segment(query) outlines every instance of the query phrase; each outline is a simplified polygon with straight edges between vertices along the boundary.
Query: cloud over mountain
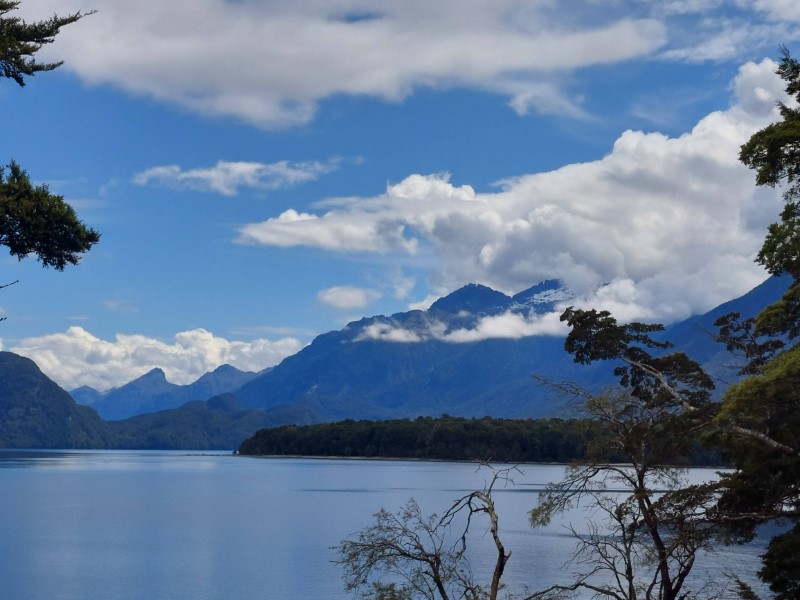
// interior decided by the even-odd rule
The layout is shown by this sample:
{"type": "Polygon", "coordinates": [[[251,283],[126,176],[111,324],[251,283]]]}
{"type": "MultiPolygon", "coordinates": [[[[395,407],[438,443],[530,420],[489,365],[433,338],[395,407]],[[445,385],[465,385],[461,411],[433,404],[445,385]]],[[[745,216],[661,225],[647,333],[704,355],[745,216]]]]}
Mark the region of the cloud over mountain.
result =
{"type": "Polygon", "coordinates": [[[775,118],[775,100],[783,97],[781,82],[774,74],[774,62],[745,63],[733,82],[734,103],[729,109],[708,114],[689,132],[674,139],[663,134],[629,130],[620,135],[611,152],[600,160],[569,165],[553,171],[521,176],[502,181],[498,192],[478,193],[471,186],[451,184],[448,174],[410,175],[380,195],[320,203],[318,212],[300,214],[290,209],[276,217],[242,227],[240,241],[276,246],[310,246],[338,252],[395,253],[415,255],[423,251],[434,255],[438,263],[429,278],[442,289],[452,289],[473,280],[504,290],[520,289],[538,280],[558,278],[590,304],[613,309],[619,317],[675,320],[703,310],[754,287],[766,275],[753,261],[767,224],[777,216],[779,201],[777,192],[755,189],[750,171],[737,161],[738,148],[752,133],[775,118]]]}
{"type": "Polygon", "coordinates": [[[231,341],[214,335],[209,331],[198,329],[176,333],[173,343],[138,335],[117,335],[113,341],[100,339],[81,327],[72,326],[66,332],[25,339],[7,350],[33,359],[42,371],[67,390],[86,385],[102,391],[128,382],[157,367],[162,368],[171,383],[187,384],[223,364],[229,364],[245,371],[259,371],[300,350],[304,344],[290,337],[272,341],[258,338],[249,342],[231,341]]]}

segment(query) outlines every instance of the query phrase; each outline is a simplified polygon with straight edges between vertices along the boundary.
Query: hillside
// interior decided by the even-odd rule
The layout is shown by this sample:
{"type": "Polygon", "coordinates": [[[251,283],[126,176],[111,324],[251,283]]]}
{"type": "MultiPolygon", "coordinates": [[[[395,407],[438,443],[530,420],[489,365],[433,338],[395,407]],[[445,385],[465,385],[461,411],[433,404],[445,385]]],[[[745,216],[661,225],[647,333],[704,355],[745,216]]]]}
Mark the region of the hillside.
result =
{"type": "Polygon", "coordinates": [[[42,373],[33,361],[9,352],[0,352],[0,447],[11,448],[104,448],[110,446],[110,435],[103,421],[92,408],[77,405],[70,395],[42,373]]]}
{"type": "Polygon", "coordinates": [[[299,409],[263,411],[243,409],[232,395],[217,396],[207,401],[191,401],[179,408],[107,423],[90,407],[78,405],[69,394],[42,373],[32,360],[9,352],[0,352],[0,448],[104,449],[155,449],[234,450],[242,441],[260,428],[292,422],[307,423],[306,415],[299,409]]]}
{"type": "MultiPolygon", "coordinates": [[[[547,281],[512,297],[479,285],[468,285],[435,302],[428,310],[365,318],[351,323],[343,329],[321,335],[303,350],[234,392],[244,406],[263,409],[276,406],[304,406],[321,420],[401,418],[447,414],[460,417],[488,416],[510,418],[567,417],[575,413],[567,399],[555,396],[549,387],[536,385],[531,375],[540,375],[552,380],[570,380],[595,391],[615,384],[610,367],[601,363],[579,367],[564,350],[562,337],[541,335],[515,338],[492,338],[461,343],[445,340],[474,332],[484,318],[510,314],[529,317],[552,311],[555,300],[569,300],[570,294],[555,281],[547,281]]],[[[705,365],[722,386],[735,377],[735,360],[712,337],[716,317],[737,310],[747,317],[779,298],[789,281],[771,278],[747,294],[701,315],[670,326],[662,337],[705,365]]]]}

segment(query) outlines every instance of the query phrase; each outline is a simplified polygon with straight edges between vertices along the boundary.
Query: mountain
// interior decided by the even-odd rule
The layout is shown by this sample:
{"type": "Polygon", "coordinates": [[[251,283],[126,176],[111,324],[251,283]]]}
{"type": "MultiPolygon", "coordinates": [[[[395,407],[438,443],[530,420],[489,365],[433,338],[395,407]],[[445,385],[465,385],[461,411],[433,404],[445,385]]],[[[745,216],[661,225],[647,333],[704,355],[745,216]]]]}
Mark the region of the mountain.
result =
{"type": "MultiPolygon", "coordinates": [[[[309,413],[300,407],[267,411],[246,409],[230,394],[217,396],[207,401],[188,402],[179,408],[107,423],[91,408],[77,404],[71,396],[41,372],[32,360],[8,352],[0,352],[0,448],[39,448],[68,449],[73,448],[234,450],[258,429],[289,423],[309,423],[309,413]]],[[[161,375],[152,372],[144,378],[143,389],[148,383],[162,389],[161,375]]]]}
{"type": "MultiPolygon", "coordinates": [[[[465,417],[490,416],[512,418],[554,416],[570,416],[573,412],[569,399],[557,396],[550,387],[535,384],[534,373],[555,381],[568,380],[595,391],[616,384],[609,364],[576,365],[563,348],[563,338],[543,335],[516,338],[493,338],[457,343],[444,338],[467,340],[475,338],[459,335],[474,329],[482,317],[512,313],[527,316],[550,312],[558,301],[568,301],[572,296],[556,281],[546,281],[511,297],[481,285],[470,284],[435,302],[428,310],[365,318],[347,325],[344,329],[320,335],[310,345],[233,393],[249,408],[301,407],[322,421],[345,419],[384,419],[446,414],[465,417]]],[[[729,380],[736,369],[722,345],[715,343],[708,334],[717,316],[736,310],[749,317],[780,297],[790,281],[772,278],[744,296],[702,315],[668,327],[664,337],[673,340],[676,350],[683,350],[729,380]]]]}
{"type": "MultiPolygon", "coordinates": [[[[530,377],[535,373],[553,380],[570,380],[595,391],[614,384],[609,364],[577,366],[563,349],[563,338],[548,335],[452,342],[483,318],[549,312],[556,302],[570,299],[569,293],[552,280],[510,297],[483,286],[469,285],[433,304],[429,310],[366,318],[317,337],[310,345],[272,369],[254,375],[225,366],[184,387],[169,383],[160,368],[104,395],[86,387],[72,392],[98,402],[107,402],[113,393],[128,399],[126,406],[146,406],[160,398],[179,403],[180,398],[213,394],[210,399],[187,401],[179,407],[113,421],[103,421],[92,408],[78,405],[70,395],[45,376],[30,359],[0,351],[0,447],[39,448],[233,449],[258,429],[289,423],[303,424],[344,419],[377,419],[431,415],[516,417],[569,416],[574,413],[568,399],[554,395],[552,388],[537,385],[530,377]],[[233,393],[211,394],[215,389],[235,386],[240,378],[248,381],[233,393]]],[[[742,297],[668,328],[663,337],[706,365],[723,383],[737,370],[729,354],[709,334],[717,317],[735,311],[750,317],[781,296],[791,280],[772,278],[742,297]]]]}
{"type": "Polygon", "coordinates": [[[156,368],[136,379],[122,386],[103,393],[86,386],[72,390],[71,395],[76,402],[92,406],[105,420],[119,420],[138,415],[176,408],[187,402],[198,400],[206,400],[212,397],[234,391],[255,377],[256,373],[241,371],[229,365],[222,365],[212,372],[205,374],[191,384],[182,386],[170,383],[162,369],[156,368]]]}
{"type": "Polygon", "coordinates": [[[0,352],[0,447],[13,448],[103,448],[109,445],[110,437],[104,423],[93,409],[77,404],[68,393],[44,375],[33,361],[9,352],[0,352]]]}
{"type": "MultiPolygon", "coordinates": [[[[529,417],[570,415],[570,409],[550,391],[534,384],[530,375],[537,373],[556,379],[575,378],[576,370],[571,358],[563,349],[563,339],[551,336],[523,337],[516,339],[487,339],[465,343],[445,341],[442,336],[469,330],[483,317],[511,313],[528,316],[549,312],[557,298],[571,297],[558,282],[550,280],[511,297],[481,285],[468,285],[437,301],[427,310],[366,318],[349,324],[342,330],[323,334],[298,353],[242,387],[235,394],[246,407],[259,408],[301,404],[324,420],[347,418],[377,419],[426,415],[529,417]]],[[[589,384],[598,378],[601,369],[592,366],[579,371],[582,381],[589,384]]]]}
{"type": "Polygon", "coordinates": [[[708,373],[718,384],[716,395],[720,396],[727,384],[738,379],[736,373],[743,363],[743,359],[737,358],[727,351],[724,345],[715,341],[714,336],[717,332],[714,322],[721,316],[737,311],[744,319],[757,315],[763,308],[779,299],[789,286],[792,280],[790,275],[779,277],[771,277],[742,297],[724,303],[704,314],[691,317],[667,328],[664,337],[672,343],[676,349],[683,351],[690,357],[700,362],[708,373]]]}
{"type": "Polygon", "coordinates": [[[500,292],[479,284],[469,284],[436,301],[429,307],[429,312],[434,314],[438,313],[453,314],[465,313],[475,315],[489,315],[498,314],[510,308],[513,302],[512,298],[500,292]]]}

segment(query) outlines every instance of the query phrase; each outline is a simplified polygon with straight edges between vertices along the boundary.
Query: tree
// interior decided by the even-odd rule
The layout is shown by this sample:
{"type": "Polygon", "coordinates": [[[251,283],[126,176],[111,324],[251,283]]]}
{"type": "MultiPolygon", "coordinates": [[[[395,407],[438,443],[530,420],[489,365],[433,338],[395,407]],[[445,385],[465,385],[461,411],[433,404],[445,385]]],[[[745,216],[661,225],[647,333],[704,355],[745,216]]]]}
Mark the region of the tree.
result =
{"type": "Polygon", "coordinates": [[[465,599],[470,600],[497,600],[505,567],[511,555],[505,549],[499,535],[499,518],[495,508],[492,492],[498,481],[508,481],[511,468],[493,471],[493,476],[484,488],[470,493],[456,500],[440,518],[435,514],[425,517],[416,501],[411,499],[395,514],[383,509],[375,514],[375,522],[339,545],[337,563],[344,567],[345,588],[349,591],[360,591],[363,597],[371,597],[377,600],[410,600],[420,598],[435,600],[465,599]],[[485,515],[488,520],[487,529],[491,536],[495,549],[495,564],[488,586],[482,586],[475,582],[466,554],[468,536],[473,525],[473,517],[485,515]],[[388,574],[390,581],[383,580],[388,574]]]}
{"type": "Polygon", "coordinates": [[[31,254],[35,255],[43,266],[63,270],[67,264],[77,264],[82,253],[86,252],[100,239],[100,235],[93,229],[86,227],[78,218],[74,210],[61,196],[50,193],[46,185],[33,186],[26,172],[13,161],[8,166],[8,175],[0,166],[0,244],[9,248],[10,254],[21,259],[31,254]]]}
{"type": "Polygon", "coordinates": [[[602,425],[607,437],[594,442],[587,457],[568,467],[563,481],[548,486],[530,515],[533,527],[548,523],[554,515],[580,504],[592,515],[588,535],[572,529],[579,546],[571,561],[580,568],[571,582],[558,583],[533,594],[530,598],[562,598],[581,591],[593,593],[594,597],[618,600],[676,600],[680,598],[712,597],[716,590],[690,591],[689,577],[699,552],[727,533],[708,516],[715,503],[715,485],[688,486],[680,466],[697,440],[697,432],[709,419],[711,380],[694,361],[679,353],[657,357],[651,355],[648,349],[669,347],[649,336],[663,327],[634,323],[620,326],[608,312],[567,310],[561,317],[573,327],[565,343],[577,362],[611,359],[619,361],[615,370],[622,386],[597,396],[571,383],[544,382],[581,399],[587,416],[602,425]],[[622,455],[624,464],[609,464],[606,457],[609,448],[622,455]]]}
{"type": "MultiPolygon", "coordinates": [[[[695,502],[682,505],[683,515],[703,524],[703,529],[729,541],[745,541],[751,539],[758,524],[781,518],[796,519],[800,514],[800,443],[800,345],[778,353],[783,345],[764,340],[752,331],[752,321],[741,322],[734,314],[720,318],[721,339],[728,347],[740,350],[746,360],[741,373],[756,373],[726,391],[721,404],[710,403],[707,395],[713,384],[699,365],[681,353],[651,355],[649,348],[664,349],[668,344],[653,341],[645,331],[660,331],[660,326],[618,323],[607,311],[569,309],[561,316],[571,327],[565,346],[579,364],[608,359],[616,362],[615,372],[630,398],[650,410],[658,407],[670,411],[668,420],[660,417],[662,435],[668,440],[687,431],[693,439],[703,439],[721,449],[736,467],[733,473],[724,475],[715,486],[677,488],[663,497],[689,498],[695,502]]],[[[759,575],[768,582],[779,600],[794,599],[799,575],[788,568],[794,564],[773,548],[775,544],[787,546],[797,544],[800,537],[796,528],[772,541],[759,575]]],[[[672,462],[683,454],[680,445],[674,445],[674,455],[664,454],[662,460],[672,462]]],[[[659,545],[652,533],[649,540],[657,551],[659,545]]],[[[637,471],[637,458],[631,454],[633,468],[637,471]]],[[[630,414],[631,407],[625,406],[623,413],[630,414]]],[[[656,598],[676,597],[668,594],[656,598]]],[[[625,594],[611,597],[628,598],[625,594]]]]}
{"type": "MultiPolygon", "coordinates": [[[[0,166],[0,244],[8,247],[12,256],[21,259],[33,253],[44,266],[63,270],[67,264],[78,264],[81,254],[86,252],[99,241],[100,235],[94,230],[85,226],[77,217],[72,207],[60,196],[51,193],[46,185],[33,186],[27,173],[12,160],[6,169],[0,166]]],[[[25,86],[25,78],[42,71],[50,71],[60,66],[62,62],[38,63],[34,56],[44,45],[53,42],[61,27],[75,22],[90,13],[78,12],[64,17],[55,15],[48,20],[28,23],[18,17],[6,16],[20,5],[17,1],[0,0],[0,72],[4,77],[12,79],[20,86],[25,86]]]]}
{"type": "Polygon", "coordinates": [[[77,21],[90,13],[77,12],[66,16],[55,15],[48,20],[28,23],[18,17],[5,16],[18,8],[20,1],[0,0],[0,72],[4,77],[13,79],[20,87],[25,85],[25,77],[34,76],[37,72],[50,71],[60,66],[64,62],[38,63],[34,56],[45,44],[52,43],[62,27],[77,21]]]}

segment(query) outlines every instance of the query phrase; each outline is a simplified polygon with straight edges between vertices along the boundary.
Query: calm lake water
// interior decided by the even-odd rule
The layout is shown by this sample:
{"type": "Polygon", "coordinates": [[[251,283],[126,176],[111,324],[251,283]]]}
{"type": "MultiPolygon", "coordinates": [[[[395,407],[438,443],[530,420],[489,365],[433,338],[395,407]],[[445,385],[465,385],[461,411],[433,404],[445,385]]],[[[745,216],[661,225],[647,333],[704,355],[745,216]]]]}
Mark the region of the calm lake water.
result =
{"type": "MultiPolygon", "coordinates": [[[[468,463],[254,458],[217,454],[196,455],[178,452],[40,452],[0,451],[0,597],[18,600],[104,599],[109,600],[336,599],[353,597],[343,591],[339,567],[331,562],[336,556],[331,547],[371,522],[379,507],[395,510],[413,496],[427,513],[441,512],[455,499],[483,485],[489,474],[468,463]]],[[[512,486],[495,490],[505,546],[513,551],[505,579],[514,589],[526,584],[536,588],[569,578],[563,564],[575,545],[565,526],[570,522],[579,527],[585,515],[577,513],[542,530],[530,530],[526,512],[535,505],[539,488],[560,478],[563,467],[555,465],[525,465],[512,486]]],[[[752,573],[758,568],[759,546],[727,548],[704,562],[713,579],[721,579],[725,572],[752,573]]],[[[478,536],[474,545],[479,555],[490,543],[486,536],[478,536]]],[[[692,479],[713,478],[713,471],[692,470],[692,479]]]]}

